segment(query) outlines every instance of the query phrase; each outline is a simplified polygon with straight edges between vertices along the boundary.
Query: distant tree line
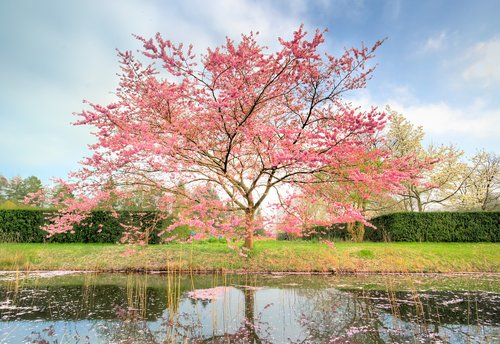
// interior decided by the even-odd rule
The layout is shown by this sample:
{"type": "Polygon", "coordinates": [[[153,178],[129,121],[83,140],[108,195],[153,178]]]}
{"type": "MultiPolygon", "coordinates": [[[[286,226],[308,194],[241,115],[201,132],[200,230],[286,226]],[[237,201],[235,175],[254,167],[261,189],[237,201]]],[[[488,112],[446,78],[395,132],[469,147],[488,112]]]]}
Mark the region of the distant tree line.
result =
{"type": "Polygon", "coordinates": [[[0,176],[0,207],[5,208],[11,208],[23,206],[23,201],[29,194],[39,192],[43,187],[41,180],[35,176],[30,176],[24,179],[20,176],[16,176],[9,179],[1,175],[0,176]]]}

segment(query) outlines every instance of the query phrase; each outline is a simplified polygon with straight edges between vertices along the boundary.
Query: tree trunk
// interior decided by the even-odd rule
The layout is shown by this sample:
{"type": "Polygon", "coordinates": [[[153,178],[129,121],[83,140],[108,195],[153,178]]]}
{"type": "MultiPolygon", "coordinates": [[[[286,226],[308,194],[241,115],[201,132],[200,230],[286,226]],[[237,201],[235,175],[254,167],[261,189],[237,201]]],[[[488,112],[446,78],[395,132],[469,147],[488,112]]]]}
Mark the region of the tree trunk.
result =
{"type": "MultiPolygon", "coordinates": [[[[411,190],[413,194],[413,198],[415,199],[418,213],[419,212],[423,212],[423,206],[421,198],[421,193],[418,191],[416,186],[414,185],[412,185],[411,190]]],[[[413,212],[413,209],[412,210],[413,212]]]]}
{"type": "Polygon", "coordinates": [[[486,192],[483,200],[481,205],[481,209],[482,211],[486,211],[487,209],[487,205],[489,201],[490,187],[490,182],[489,180],[486,186],[486,192]]]}
{"type": "Polygon", "coordinates": [[[418,196],[416,198],[417,202],[418,212],[423,212],[423,207],[422,202],[420,196],[420,194],[418,194],[418,196]]]}
{"type": "Polygon", "coordinates": [[[246,234],[244,243],[244,247],[248,249],[253,249],[254,245],[254,239],[253,241],[254,231],[254,215],[255,213],[253,209],[251,210],[246,211],[245,220],[245,226],[246,234]]]}
{"type": "Polygon", "coordinates": [[[244,307],[245,325],[248,335],[247,339],[249,343],[253,343],[258,344],[262,343],[260,339],[257,334],[254,314],[255,300],[255,291],[249,288],[245,288],[244,293],[244,297],[245,303],[244,307]]]}
{"type": "Polygon", "coordinates": [[[365,228],[364,224],[356,221],[357,222],[353,222],[347,223],[347,230],[351,237],[352,241],[357,242],[362,242],[364,238],[365,228]]]}
{"type": "Polygon", "coordinates": [[[145,246],[149,245],[150,229],[150,228],[148,225],[145,230],[144,237],[144,244],[145,246]]]}
{"type": "Polygon", "coordinates": [[[355,242],[356,241],[355,228],[355,223],[353,222],[349,222],[348,224],[347,222],[346,228],[348,233],[351,237],[351,240],[355,242]]]}
{"type": "Polygon", "coordinates": [[[247,233],[244,243],[244,247],[249,249],[253,249],[254,245],[253,240],[253,233],[247,233]]]}
{"type": "MultiPolygon", "coordinates": [[[[356,242],[363,242],[364,238],[365,231],[365,227],[364,223],[360,222],[356,222],[356,226],[355,231],[357,235],[356,238],[356,242]]],[[[361,198],[359,202],[358,207],[362,210],[364,215],[366,213],[367,201],[366,199],[361,198]]]]}
{"type": "Polygon", "coordinates": [[[363,242],[364,238],[365,229],[365,225],[361,222],[357,222],[356,225],[356,233],[357,237],[356,242],[363,242]]]}

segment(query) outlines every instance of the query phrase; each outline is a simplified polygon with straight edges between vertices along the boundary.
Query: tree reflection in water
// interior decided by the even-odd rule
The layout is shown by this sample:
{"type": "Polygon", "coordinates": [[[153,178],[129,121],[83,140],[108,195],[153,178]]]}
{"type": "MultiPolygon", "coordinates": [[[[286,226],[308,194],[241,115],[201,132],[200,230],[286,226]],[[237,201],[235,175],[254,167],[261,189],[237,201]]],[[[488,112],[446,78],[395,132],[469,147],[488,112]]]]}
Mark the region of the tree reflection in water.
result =
{"type": "Polygon", "coordinates": [[[486,343],[495,342],[500,339],[498,329],[500,322],[497,317],[500,305],[498,294],[466,292],[433,292],[419,293],[415,291],[397,292],[393,290],[382,291],[376,290],[369,291],[361,290],[340,291],[336,289],[326,290],[299,290],[308,300],[299,317],[303,331],[308,339],[296,341],[296,343],[460,343],[486,343]],[[472,314],[476,315],[475,319],[471,319],[472,314]]]}
{"type": "MultiPolygon", "coordinates": [[[[435,299],[439,300],[442,295],[436,293],[424,304],[411,292],[393,294],[385,292],[356,290],[342,291],[335,289],[316,290],[312,289],[298,289],[294,291],[293,301],[285,312],[292,312],[294,319],[291,324],[280,323],[275,320],[285,314],[270,318],[266,312],[281,313],[272,305],[268,305],[256,315],[256,298],[265,294],[267,290],[256,290],[252,288],[237,288],[244,297],[243,318],[239,320],[240,326],[236,328],[223,328],[211,323],[212,335],[202,329],[211,326],[191,313],[179,313],[174,321],[163,321],[164,336],[152,336],[146,325],[139,328],[128,325],[125,321],[122,326],[128,326],[127,330],[114,328],[112,334],[123,334],[122,338],[108,337],[112,342],[129,343],[125,340],[142,332],[143,336],[131,342],[158,343],[286,343],[442,343],[467,341],[471,343],[484,342],[495,338],[495,328],[486,328],[478,324],[462,324],[456,320],[465,313],[461,312],[454,317],[445,308],[441,309],[441,318],[437,319],[430,312],[439,312],[435,299]],[[288,332],[289,336],[280,337],[276,335],[281,326],[287,334],[286,326],[294,326],[301,329],[294,333],[288,332]],[[154,342],[151,338],[158,338],[154,342]],[[439,323],[443,321],[450,323],[439,323]]],[[[476,298],[473,304],[478,305],[476,298]]]]}
{"type": "MultiPolygon", "coordinates": [[[[236,288],[231,288],[231,290],[240,292],[243,297],[243,317],[239,320],[240,326],[229,333],[216,327],[217,320],[213,319],[215,323],[211,324],[213,329],[210,335],[203,329],[210,324],[204,323],[197,312],[180,312],[176,314],[168,314],[162,318],[161,324],[150,322],[140,316],[141,312],[136,309],[117,309],[117,321],[111,321],[98,325],[97,330],[106,343],[144,343],[148,344],[165,343],[255,343],[274,343],[267,338],[271,335],[264,328],[264,324],[260,322],[260,313],[255,317],[255,298],[256,288],[248,286],[240,286],[236,288]],[[265,338],[260,338],[262,332],[265,338]]],[[[201,306],[204,312],[212,312],[206,307],[217,300],[191,300],[185,299],[178,302],[188,302],[194,308],[201,306]]],[[[183,309],[182,305],[178,305],[175,309],[183,309]]],[[[223,299],[221,307],[226,306],[223,299]]]]}
{"type": "Polygon", "coordinates": [[[205,276],[194,277],[195,281],[180,275],[172,277],[131,275],[122,280],[114,275],[112,280],[103,282],[104,277],[98,276],[85,283],[54,283],[43,286],[26,284],[21,289],[7,289],[0,282],[0,342],[15,343],[11,338],[23,338],[26,343],[253,343],[460,343],[498,342],[500,299],[499,293],[469,290],[419,291],[413,286],[407,288],[395,287],[388,278],[380,285],[361,285],[358,280],[343,286],[338,282],[342,277],[326,281],[336,288],[324,286],[315,276],[283,280],[260,277],[254,280],[243,278],[215,280],[205,276]],[[216,299],[195,299],[188,297],[194,285],[205,288],[220,286],[224,292],[216,299]],[[28,330],[21,329],[28,325],[28,330]]]}

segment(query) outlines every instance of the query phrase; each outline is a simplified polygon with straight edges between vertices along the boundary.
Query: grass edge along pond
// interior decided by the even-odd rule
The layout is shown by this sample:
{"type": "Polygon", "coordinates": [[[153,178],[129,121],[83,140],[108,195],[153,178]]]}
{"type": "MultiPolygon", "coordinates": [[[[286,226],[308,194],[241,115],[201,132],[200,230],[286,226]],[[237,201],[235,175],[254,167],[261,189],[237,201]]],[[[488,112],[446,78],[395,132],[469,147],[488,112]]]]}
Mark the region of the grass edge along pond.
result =
{"type": "Polygon", "coordinates": [[[176,271],[213,272],[282,272],[381,273],[444,273],[477,272],[500,273],[500,243],[360,243],[338,242],[332,247],[322,243],[305,241],[284,241],[264,240],[256,242],[255,247],[248,257],[244,257],[224,243],[202,241],[189,244],[173,244],[141,246],[130,246],[107,244],[34,244],[0,243],[0,270],[16,271],[47,270],[128,271],[176,271]]]}

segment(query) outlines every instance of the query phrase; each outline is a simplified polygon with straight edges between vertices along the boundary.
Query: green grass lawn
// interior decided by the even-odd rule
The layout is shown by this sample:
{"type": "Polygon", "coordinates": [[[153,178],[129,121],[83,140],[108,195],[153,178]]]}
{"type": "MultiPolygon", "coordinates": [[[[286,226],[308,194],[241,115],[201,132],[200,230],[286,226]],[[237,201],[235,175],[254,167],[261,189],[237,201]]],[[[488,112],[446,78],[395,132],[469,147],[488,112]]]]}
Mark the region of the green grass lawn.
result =
{"type": "Polygon", "coordinates": [[[248,258],[243,257],[223,243],[198,242],[190,244],[151,245],[147,247],[135,247],[135,253],[124,256],[124,252],[130,247],[108,244],[22,244],[0,243],[0,270],[99,270],[103,271],[120,270],[177,270],[210,272],[211,271],[228,271],[273,272],[282,271],[307,272],[500,272],[500,244],[496,243],[359,243],[337,242],[334,249],[320,243],[303,241],[269,241],[256,241],[255,247],[248,258]]]}

